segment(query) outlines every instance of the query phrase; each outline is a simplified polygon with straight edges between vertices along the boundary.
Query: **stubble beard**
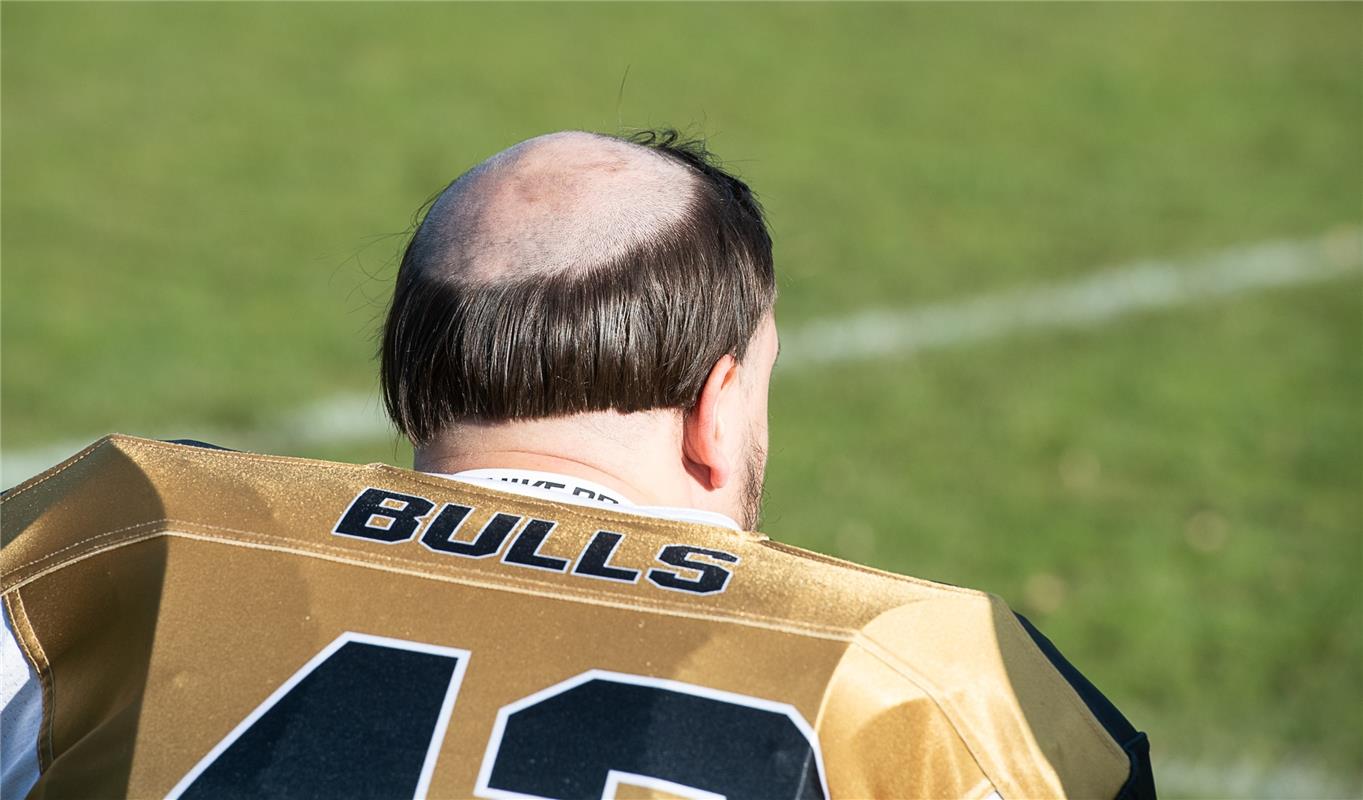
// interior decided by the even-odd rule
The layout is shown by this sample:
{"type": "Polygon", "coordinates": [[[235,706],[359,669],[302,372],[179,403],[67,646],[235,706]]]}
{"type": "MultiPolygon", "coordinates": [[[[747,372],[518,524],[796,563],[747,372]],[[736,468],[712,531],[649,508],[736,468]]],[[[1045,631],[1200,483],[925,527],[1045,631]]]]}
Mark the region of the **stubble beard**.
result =
{"type": "Polygon", "coordinates": [[[750,436],[745,460],[743,484],[740,491],[741,513],[741,523],[745,531],[754,531],[760,528],[762,520],[762,509],[765,491],[765,469],[767,454],[765,450],[757,444],[757,436],[750,436]]]}

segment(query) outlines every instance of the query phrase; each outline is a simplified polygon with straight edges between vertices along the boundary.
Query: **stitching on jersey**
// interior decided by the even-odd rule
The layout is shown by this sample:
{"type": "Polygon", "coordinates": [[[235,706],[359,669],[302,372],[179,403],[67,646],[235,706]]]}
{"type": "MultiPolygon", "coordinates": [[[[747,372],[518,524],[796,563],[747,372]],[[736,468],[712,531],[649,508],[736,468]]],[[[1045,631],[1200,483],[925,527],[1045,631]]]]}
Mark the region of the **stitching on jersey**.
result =
{"type": "MultiPolygon", "coordinates": [[[[460,483],[456,490],[494,501],[505,500],[508,494],[512,494],[517,502],[549,511],[561,517],[575,517],[581,520],[606,523],[624,522],[657,532],[678,532],[693,524],[763,545],[789,556],[833,565],[865,574],[934,590],[958,593],[970,596],[985,596],[984,592],[878,570],[776,542],[760,532],[738,532],[702,523],[676,524],[645,516],[601,509],[606,514],[594,513],[597,509],[553,503],[543,499],[492,490],[477,485],[460,483]]],[[[32,479],[31,485],[22,484],[10,493],[10,499],[50,479],[89,455],[100,446],[117,441],[131,447],[149,450],[179,450],[184,446],[131,437],[120,434],[113,434],[93,444],[67,464],[48,474],[32,479]]],[[[263,454],[200,449],[195,451],[196,457],[212,460],[238,461],[243,460],[293,464],[315,460],[263,454]]],[[[391,474],[400,479],[409,480],[439,489],[450,490],[450,481],[382,464],[370,465],[343,465],[349,468],[391,474]]]]}
{"type": "MultiPolygon", "coordinates": [[[[930,699],[942,710],[948,721],[970,748],[974,757],[974,747],[958,727],[953,717],[937,699],[937,694],[945,694],[934,684],[922,676],[889,648],[862,631],[854,640],[854,644],[862,645],[865,650],[908,679],[921,690],[931,688],[930,699]]],[[[1094,735],[1104,742],[1108,749],[1124,763],[1128,762],[1127,755],[1107,732],[1073,689],[1067,686],[1071,705],[1079,711],[1081,717],[1094,735]]],[[[1025,654],[1030,649],[1033,653],[1032,657],[1035,661],[1037,656],[1044,657],[1036,647],[1022,649],[1025,654]]],[[[1047,660],[1043,666],[1053,671],[1054,667],[1047,660]]],[[[1022,635],[1027,636],[1025,630],[1014,620],[1022,635]]],[[[1058,771],[1055,780],[1061,781],[1058,771]]]]}
{"type": "MultiPolygon", "coordinates": [[[[674,532],[692,525],[718,530],[728,535],[751,541],[763,541],[767,539],[764,534],[734,530],[704,523],[677,523],[643,515],[565,504],[558,504],[544,499],[507,492],[460,481],[452,487],[452,481],[386,464],[372,464],[366,465],[340,464],[346,468],[359,471],[377,472],[440,489],[471,494],[492,501],[505,501],[509,496],[518,502],[558,514],[596,522],[615,523],[622,522],[662,532],[674,532]],[[562,513],[566,505],[569,514],[562,513]]],[[[198,449],[195,456],[210,460],[263,460],[275,463],[295,464],[308,461],[333,466],[340,462],[325,462],[294,457],[285,457],[243,452],[198,449]]],[[[114,436],[132,446],[147,449],[170,449],[184,447],[156,441],[116,435],[114,436]]]]}
{"type": "MultiPolygon", "coordinates": [[[[347,563],[363,566],[373,565],[373,560],[406,567],[411,574],[445,579],[451,568],[375,553],[365,553],[365,558],[358,558],[355,551],[329,545],[303,544],[293,540],[228,527],[170,519],[159,519],[124,527],[92,536],[16,567],[6,574],[7,578],[41,562],[56,560],[63,552],[123,533],[164,523],[226,532],[251,539],[281,551],[309,555],[335,554],[347,563]]],[[[502,582],[450,574],[447,578],[454,582],[499,589],[506,583],[521,585],[537,594],[573,599],[579,596],[596,597],[622,607],[612,594],[580,588],[575,592],[562,592],[562,587],[556,584],[516,575],[501,575],[502,582]]],[[[115,542],[96,548],[73,559],[41,568],[32,575],[16,580],[14,585],[21,586],[62,567],[126,542],[115,542]]],[[[636,598],[641,605],[662,610],[689,609],[689,606],[636,598]]],[[[775,621],[765,616],[731,612],[727,615],[703,616],[708,619],[744,618],[762,621],[775,621]]],[[[841,638],[850,638],[853,630],[808,626],[809,630],[833,631],[844,634],[841,638]]],[[[231,542],[231,539],[213,538],[213,541],[231,542]]],[[[166,534],[176,534],[180,531],[166,530],[166,534]]],[[[198,533],[191,529],[183,533],[198,533]]],[[[197,534],[209,538],[210,534],[197,534]]],[[[139,541],[151,537],[139,537],[139,541]]]]}
{"type": "Polygon", "coordinates": [[[805,559],[881,578],[905,582],[924,588],[962,594],[974,597],[986,597],[987,593],[981,591],[880,570],[811,551],[807,551],[784,543],[768,539],[759,543],[763,546],[799,558],[805,559]]]}
{"type": "Polygon", "coordinates": [[[6,603],[10,618],[14,626],[17,640],[39,679],[41,693],[42,713],[36,744],[40,775],[50,767],[54,757],[52,735],[53,719],[55,711],[54,694],[54,680],[49,661],[38,639],[25,609],[21,595],[17,589],[5,596],[6,603]]]}
{"type": "MultiPolygon", "coordinates": [[[[64,462],[10,489],[3,501],[7,502],[48,481],[92,454],[103,446],[119,443],[130,447],[151,450],[178,450],[189,446],[177,445],[120,434],[110,434],[93,443],[64,462]]],[[[206,457],[239,457],[274,463],[290,463],[309,462],[321,464],[335,463],[295,457],[276,456],[265,454],[210,450],[199,448],[192,448],[200,455],[206,457]]]]}
{"type": "MultiPolygon", "coordinates": [[[[934,683],[928,680],[887,648],[863,632],[858,632],[852,643],[902,677],[922,693],[942,714],[944,718],[963,743],[982,774],[989,780],[991,771],[981,761],[980,752],[985,750],[972,742],[958,724],[953,714],[948,711],[939,698],[944,694],[934,683]]],[[[1018,796],[1023,794],[1018,786],[1013,788],[1019,788],[1018,796]]]]}
{"type": "Polygon", "coordinates": [[[12,500],[47,481],[80,462],[92,454],[102,446],[109,444],[113,437],[109,436],[95,442],[71,457],[65,462],[33,477],[10,490],[3,501],[12,500]]]}
{"type": "MultiPolygon", "coordinates": [[[[355,551],[328,545],[308,544],[256,532],[222,526],[165,518],[161,518],[115,529],[94,535],[19,565],[4,574],[6,579],[34,565],[55,560],[61,562],[37,570],[33,575],[18,579],[10,586],[0,583],[0,591],[7,591],[14,586],[22,586],[48,573],[122,543],[117,541],[111,545],[102,545],[69,561],[63,561],[58,557],[64,552],[89,545],[93,542],[142,528],[159,526],[163,524],[220,531],[251,538],[259,542],[283,542],[293,546],[279,545],[282,550],[307,554],[327,552],[349,556],[354,563],[363,564],[368,562],[353,555],[355,551]]],[[[425,565],[418,561],[375,553],[366,553],[370,559],[408,565],[414,568],[427,567],[437,573],[448,571],[435,565],[425,565]]],[[[557,585],[527,577],[504,575],[509,583],[523,583],[539,589],[557,589],[557,585]]],[[[583,594],[611,597],[603,592],[593,592],[585,588],[580,590],[583,594]]],[[[493,581],[483,581],[476,584],[496,586],[493,581]]],[[[178,532],[166,528],[165,533],[173,534],[178,532]]]]}
{"type": "MultiPolygon", "coordinates": [[[[460,483],[457,487],[450,487],[450,481],[384,464],[358,465],[345,464],[347,468],[391,474],[398,478],[445,490],[452,489],[494,501],[505,500],[509,494],[518,502],[551,512],[559,516],[606,523],[622,522],[659,532],[676,532],[692,525],[713,529],[744,540],[758,543],[794,557],[832,565],[870,575],[926,588],[983,597],[983,592],[874,569],[773,541],[763,533],[751,531],[736,532],[729,529],[697,522],[678,524],[643,515],[600,509],[604,515],[589,507],[554,503],[545,499],[497,491],[473,484],[460,483]]],[[[51,473],[34,480],[32,486],[21,485],[10,493],[13,497],[55,476],[90,454],[98,447],[116,440],[132,447],[153,450],[178,450],[185,446],[113,434],[93,445],[69,463],[51,473]]],[[[197,449],[196,457],[212,460],[251,460],[293,464],[314,460],[310,459],[233,451],[197,449]]]]}
{"type": "MultiPolygon", "coordinates": [[[[505,500],[509,494],[518,502],[558,514],[595,522],[626,523],[662,532],[674,532],[693,525],[719,531],[746,541],[767,541],[768,537],[760,532],[735,530],[702,522],[688,523],[671,522],[646,515],[554,503],[545,499],[498,491],[473,484],[458,482],[457,487],[450,487],[451,481],[385,464],[356,465],[341,464],[349,469],[390,474],[402,480],[408,480],[448,491],[452,489],[495,501],[505,500]],[[569,513],[562,513],[566,505],[569,513]]],[[[100,446],[117,442],[132,449],[178,451],[186,446],[112,433],[91,445],[70,461],[54,471],[36,476],[27,484],[21,484],[11,491],[6,500],[14,498],[50,479],[89,455],[100,446]]],[[[312,459],[225,450],[210,450],[195,447],[195,456],[204,460],[235,461],[245,460],[287,464],[314,463],[333,466],[340,462],[328,462],[312,459]]]]}
{"type": "MultiPolygon", "coordinates": [[[[158,519],[123,527],[98,534],[68,545],[45,555],[16,566],[5,573],[0,583],[0,591],[8,591],[12,588],[19,587],[31,581],[36,575],[28,579],[17,580],[11,585],[3,584],[13,576],[31,566],[45,561],[56,560],[63,553],[70,550],[88,545],[95,541],[113,536],[124,532],[172,521],[167,519],[158,519]]],[[[57,568],[65,564],[58,564],[57,568]]]]}
{"type": "Polygon", "coordinates": [[[62,551],[123,534],[123,538],[104,543],[86,552],[39,569],[32,574],[16,580],[12,587],[20,587],[67,566],[122,546],[162,536],[176,536],[297,554],[362,567],[401,572],[408,575],[459,584],[632,610],[637,610],[689,618],[748,625],[801,635],[838,641],[850,641],[856,632],[851,629],[791,624],[788,620],[736,612],[721,613],[697,611],[685,605],[633,598],[634,602],[624,603],[612,595],[580,588],[573,592],[564,592],[562,587],[548,582],[514,576],[499,576],[504,582],[452,574],[447,570],[412,560],[366,553],[362,559],[354,551],[329,546],[303,545],[295,541],[221,526],[162,519],[109,531],[86,539],[47,556],[29,561],[11,571],[10,576],[38,563],[50,560],[62,551]],[[189,530],[163,529],[140,535],[132,531],[171,522],[189,530]],[[234,534],[233,538],[191,530],[202,528],[234,534]]]}

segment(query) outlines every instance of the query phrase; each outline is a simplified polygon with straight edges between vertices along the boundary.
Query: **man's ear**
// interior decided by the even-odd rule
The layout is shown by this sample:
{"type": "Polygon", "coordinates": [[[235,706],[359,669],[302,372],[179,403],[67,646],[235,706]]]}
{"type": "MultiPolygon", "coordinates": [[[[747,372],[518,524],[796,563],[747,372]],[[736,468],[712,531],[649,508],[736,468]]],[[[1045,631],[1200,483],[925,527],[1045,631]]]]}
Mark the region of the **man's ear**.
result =
{"type": "Polygon", "coordinates": [[[732,403],[740,389],[740,366],[733,356],[726,354],[715,363],[703,386],[695,407],[685,415],[683,423],[683,453],[688,471],[711,490],[720,489],[732,479],[735,466],[725,447],[728,438],[736,433],[723,413],[726,403],[732,403]]]}

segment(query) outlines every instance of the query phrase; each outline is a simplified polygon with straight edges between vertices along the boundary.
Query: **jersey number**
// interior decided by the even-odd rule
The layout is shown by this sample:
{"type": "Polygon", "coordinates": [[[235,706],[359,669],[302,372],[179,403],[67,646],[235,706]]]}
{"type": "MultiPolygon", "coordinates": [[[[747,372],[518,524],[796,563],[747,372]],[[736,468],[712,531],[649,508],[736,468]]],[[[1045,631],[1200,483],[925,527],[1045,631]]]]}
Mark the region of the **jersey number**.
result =
{"type": "MultiPolygon", "coordinates": [[[[507,705],[500,710],[478,776],[476,794],[486,798],[612,798],[620,784],[650,787],[693,798],[772,798],[810,800],[827,797],[817,739],[800,713],[788,705],[669,680],[592,670],[507,705]]],[[[171,792],[169,798],[296,797],[425,797],[470,655],[469,651],[347,632],[309,661],[221,741],[171,792]]]]}

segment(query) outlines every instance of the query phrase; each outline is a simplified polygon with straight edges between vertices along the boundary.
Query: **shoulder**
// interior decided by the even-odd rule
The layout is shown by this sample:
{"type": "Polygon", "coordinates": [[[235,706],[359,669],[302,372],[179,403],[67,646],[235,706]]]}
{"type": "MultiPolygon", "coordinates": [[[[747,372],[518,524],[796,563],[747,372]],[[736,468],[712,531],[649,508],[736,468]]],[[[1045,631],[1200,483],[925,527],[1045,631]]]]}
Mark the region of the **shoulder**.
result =
{"type": "MultiPolygon", "coordinates": [[[[191,476],[194,467],[215,456],[227,455],[245,458],[268,459],[273,457],[241,453],[196,440],[157,441],[119,434],[111,434],[101,438],[62,461],[1,493],[7,515],[25,521],[24,510],[48,507],[63,501],[73,502],[94,493],[98,487],[126,489],[135,484],[144,486],[171,475],[191,476]]],[[[17,527],[6,519],[6,530],[17,527]]],[[[143,493],[135,492],[127,499],[135,499],[143,493]]]]}
{"type": "Polygon", "coordinates": [[[183,457],[207,452],[234,453],[238,452],[224,447],[193,439],[158,441],[115,433],[104,436],[65,459],[14,486],[5,488],[0,494],[0,498],[9,501],[27,494],[27,503],[60,492],[69,492],[93,476],[104,476],[120,469],[138,471],[138,465],[157,454],[179,454],[183,457]]]}
{"type": "Polygon", "coordinates": [[[115,434],[101,438],[63,461],[9,489],[3,496],[3,514],[0,518],[4,549],[0,553],[0,562],[7,573],[17,560],[38,555],[38,550],[60,547],[59,536],[51,533],[53,521],[60,520],[70,532],[104,525],[87,517],[90,508],[102,506],[108,519],[121,519],[140,515],[155,504],[155,491],[137,463],[136,439],[115,434]],[[40,529],[47,529],[43,536],[36,535],[40,529]]]}
{"type": "Polygon", "coordinates": [[[766,548],[781,551],[782,573],[805,576],[789,582],[791,595],[809,591],[832,601],[824,606],[860,607],[861,621],[832,679],[822,715],[825,723],[840,731],[857,731],[858,748],[894,741],[899,762],[914,762],[913,747],[924,749],[919,760],[929,772],[948,774],[939,760],[976,764],[1003,797],[1075,796],[1131,799],[1155,797],[1146,736],[1135,729],[1106,697],[1033,626],[994,594],[875,570],[770,542],[766,548]]]}
{"type": "Polygon", "coordinates": [[[861,629],[858,645],[911,688],[912,693],[939,709],[1004,796],[1084,796],[1125,798],[1154,797],[1146,738],[1031,624],[994,595],[964,590],[941,591],[885,612],[861,629]]]}
{"type": "Polygon", "coordinates": [[[101,438],[64,461],[11,488],[2,496],[3,513],[0,517],[0,570],[6,586],[19,568],[36,569],[56,554],[68,555],[100,536],[104,542],[146,535],[191,504],[209,511],[217,507],[225,518],[259,501],[261,489],[268,481],[286,487],[300,475],[357,470],[361,467],[238,452],[190,440],[164,442],[114,434],[101,438]],[[220,503],[204,502],[204,498],[226,498],[220,503]]]}

